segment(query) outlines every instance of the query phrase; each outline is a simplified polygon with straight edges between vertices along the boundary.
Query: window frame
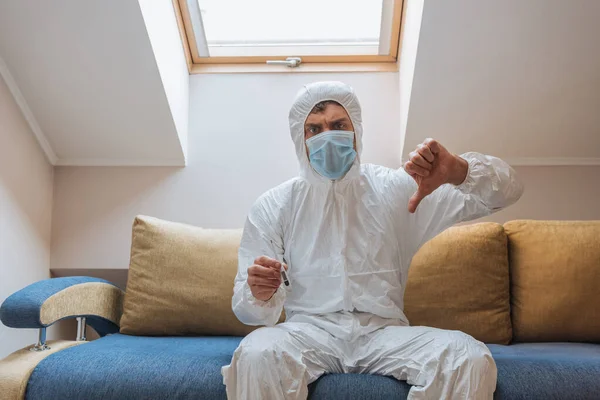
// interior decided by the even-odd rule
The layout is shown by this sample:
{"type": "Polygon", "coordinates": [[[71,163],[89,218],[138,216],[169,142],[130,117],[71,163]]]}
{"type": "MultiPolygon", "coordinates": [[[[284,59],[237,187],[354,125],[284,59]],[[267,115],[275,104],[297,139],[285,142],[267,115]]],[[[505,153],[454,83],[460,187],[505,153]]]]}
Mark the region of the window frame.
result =
{"type": "MultiPolygon", "coordinates": [[[[390,42],[390,55],[345,55],[327,56],[323,55],[301,56],[303,63],[298,67],[292,68],[265,64],[267,60],[285,60],[287,56],[254,56],[216,57],[200,57],[198,51],[192,23],[186,0],[172,0],[176,15],[189,73],[238,72],[325,72],[344,71],[389,72],[398,70],[399,45],[402,33],[404,9],[408,0],[393,0],[393,11],[390,42]]],[[[288,57],[296,56],[292,54],[288,57]]]]}

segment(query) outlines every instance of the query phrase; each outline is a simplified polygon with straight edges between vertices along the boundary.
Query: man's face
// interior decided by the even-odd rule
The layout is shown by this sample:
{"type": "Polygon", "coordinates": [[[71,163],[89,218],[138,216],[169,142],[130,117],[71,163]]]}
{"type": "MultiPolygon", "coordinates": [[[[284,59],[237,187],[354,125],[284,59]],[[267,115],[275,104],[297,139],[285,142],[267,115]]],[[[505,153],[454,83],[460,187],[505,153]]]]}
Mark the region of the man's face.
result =
{"type": "Polygon", "coordinates": [[[314,136],[331,130],[354,131],[354,128],[347,112],[341,105],[330,103],[325,106],[325,109],[316,113],[310,113],[307,118],[304,125],[305,140],[307,140],[314,136]]]}

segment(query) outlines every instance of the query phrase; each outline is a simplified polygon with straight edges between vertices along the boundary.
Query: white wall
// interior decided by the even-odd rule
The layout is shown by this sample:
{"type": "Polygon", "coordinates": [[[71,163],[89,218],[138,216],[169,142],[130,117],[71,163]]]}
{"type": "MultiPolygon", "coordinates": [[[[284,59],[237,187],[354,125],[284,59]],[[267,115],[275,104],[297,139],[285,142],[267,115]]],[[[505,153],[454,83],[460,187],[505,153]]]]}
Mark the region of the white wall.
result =
{"type": "Polygon", "coordinates": [[[157,165],[184,166],[184,141],[179,137],[178,130],[185,124],[186,76],[181,74],[162,78],[166,68],[175,72],[184,55],[178,53],[177,31],[173,29],[173,13],[172,2],[168,0],[154,1],[155,7],[145,7],[143,16],[138,1],[108,0],[91,0],[83,1],[61,0],[46,1],[32,0],[0,1],[0,51],[31,110],[57,157],[57,165],[157,165]],[[155,40],[157,29],[164,32],[163,40],[155,40]],[[161,12],[163,6],[166,10],[163,19],[151,11],[161,12]],[[169,48],[167,43],[176,43],[169,48]]]}
{"type": "MultiPolygon", "coordinates": [[[[36,281],[49,277],[53,171],[6,85],[4,80],[0,76],[0,302],[16,291],[36,281]]],[[[0,323],[0,359],[12,352],[36,341],[37,335],[35,330],[20,330],[8,328],[0,323]]]]}
{"type": "MultiPolygon", "coordinates": [[[[404,11],[403,22],[399,47],[399,84],[400,118],[400,131],[402,143],[402,147],[404,147],[409,113],[416,59],[418,47],[422,16],[423,12],[424,0],[414,0],[404,2],[404,11]]],[[[401,154],[406,154],[403,150],[401,147],[401,154]]]]}
{"type": "MultiPolygon", "coordinates": [[[[136,213],[146,214],[205,227],[241,227],[251,204],[262,192],[297,174],[297,163],[287,124],[287,111],[297,90],[303,83],[336,77],[354,86],[363,105],[365,126],[363,160],[396,168],[401,166],[399,124],[397,112],[399,105],[398,74],[353,74],[331,75],[320,74],[224,75],[196,75],[191,77],[189,164],[186,168],[127,168],[57,167],[55,176],[51,268],[126,268],[128,264],[131,224],[136,213]]],[[[600,167],[517,167],[526,187],[525,195],[518,204],[490,218],[499,222],[519,218],[554,219],[600,219],[597,200],[600,196],[600,167]]]]}
{"type": "Polygon", "coordinates": [[[600,55],[598,39],[600,35],[600,0],[506,0],[500,1],[456,0],[452,1],[426,1],[423,12],[410,106],[404,154],[408,154],[424,135],[435,136],[460,153],[473,147],[509,158],[592,158],[600,161],[600,55]]]}
{"type": "Polygon", "coordinates": [[[187,144],[189,113],[189,74],[173,3],[169,1],[139,0],[139,3],[163,85],[184,155],[187,156],[187,144]]]}
{"type": "Polygon", "coordinates": [[[190,120],[188,162],[187,168],[124,168],[58,167],[56,171],[52,237],[52,268],[120,268],[128,266],[131,224],[135,215],[141,213],[207,227],[241,227],[250,206],[259,195],[270,188],[296,175],[297,162],[288,127],[287,115],[296,92],[303,84],[317,80],[340,79],[354,86],[362,103],[364,126],[364,161],[400,167],[398,73],[349,73],[345,74],[305,74],[195,75],[190,77],[190,120]]]}
{"type": "Polygon", "coordinates": [[[558,166],[536,167],[521,166],[515,168],[519,176],[524,181],[525,191],[521,199],[514,205],[480,221],[493,221],[501,223],[515,219],[591,220],[600,220],[600,166],[558,166]]]}

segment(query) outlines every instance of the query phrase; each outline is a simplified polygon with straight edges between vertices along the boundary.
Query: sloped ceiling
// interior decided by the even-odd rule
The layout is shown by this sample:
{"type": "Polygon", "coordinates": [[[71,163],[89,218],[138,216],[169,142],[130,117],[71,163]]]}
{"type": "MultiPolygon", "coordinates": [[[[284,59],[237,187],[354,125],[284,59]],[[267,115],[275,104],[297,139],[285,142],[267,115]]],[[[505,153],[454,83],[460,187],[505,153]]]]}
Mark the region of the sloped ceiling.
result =
{"type": "MultiPolygon", "coordinates": [[[[51,1],[20,0],[0,2],[0,55],[4,60],[4,75],[8,75],[7,83],[13,83],[11,90],[21,91],[15,97],[21,96],[20,106],[28,107],[39,128],[36,135],[45,137],[49,145],[45,149],[52,163],[59,165],[185,165],[184,144],[171,109],[138,1],[117,0],[87,1],[55,0],[51,1]]],[[[185,117],[184,130],[187,126],[187,111],[185,117]]]]}
{"type": "MultiPolygon", "coordinates": [[[[600,165],[600,23],[600,0],[512,0],[500,1],[462,0],[453,1],[407,0],[417,6],[418,21],[403,48],[413,49],[414,73],[400,75],[400,85],[401,99],[403,157],[425,137],[436,137],[456,152],[475,150],[500,156],[517,165],[600,165]]],[[[170,1],[72,0],[17,0],[0,2],[0,68],[17,99],[51,161],[58,165],[185,165],[189,82],[170,1]],[[162,25],[162,15],[169,16],[169,26],[162,25]],[[177,65],[168,64],[178,58],[177,65]]]]}
{"type": "Polygon", "coordinates": [[[584,164],[600,164],[600,22],[600,0],[526,0],[489,1],[473,0],[439,1],[425,0],[405,138],[404,156],[425,137],[436,137],[457,152],[476,150],[504,157],[516,164],[584,164]]]}

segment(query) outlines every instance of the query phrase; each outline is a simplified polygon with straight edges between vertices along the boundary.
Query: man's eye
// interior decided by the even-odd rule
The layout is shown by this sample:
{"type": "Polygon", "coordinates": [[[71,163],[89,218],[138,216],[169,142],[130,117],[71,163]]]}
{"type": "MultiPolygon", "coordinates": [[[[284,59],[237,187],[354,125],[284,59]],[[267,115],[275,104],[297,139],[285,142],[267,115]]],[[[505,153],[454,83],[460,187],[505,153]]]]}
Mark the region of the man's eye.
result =
{"type": "Polygon", "coordinates": [[[341,122],[337,124],[336,127],[337,130],[344,130],[346,128],[346,124],[341,122]]]}
{"type": "Polygon", "coordinates": [[[318,133],[318,128],[316,127],[310,127],[309,130],[310,133],[314,134],[318,133]]]}

